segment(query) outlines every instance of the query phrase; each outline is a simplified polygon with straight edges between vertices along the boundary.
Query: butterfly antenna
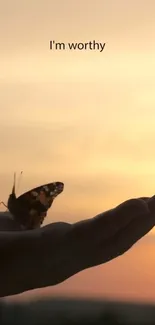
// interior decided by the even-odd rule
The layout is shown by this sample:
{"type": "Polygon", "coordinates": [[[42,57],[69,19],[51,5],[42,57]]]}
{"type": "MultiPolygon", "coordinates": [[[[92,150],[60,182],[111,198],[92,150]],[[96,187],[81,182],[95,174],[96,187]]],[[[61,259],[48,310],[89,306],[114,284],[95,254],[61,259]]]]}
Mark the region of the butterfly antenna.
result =
{"type": "Polygon", "coordinates": [[[24,171],[21,171],[19,176],[17,186],[16,193],[17,195],[17,191],[18,192],[21,181],[22,176],[23,172],[24,171]]]}
{"type": "Polygon", "coordinates": [[[0,201],[0,204],[2,204],[7,208],[8,208],[6,204],[2,201],[1,203],[0,201]]]}
{"type": "Polygon", "coordinates": [[[16,177],[16,173],[14,173],[14,179],[13,183],[12,194],[15,194],[15,189],[16,177]]]}

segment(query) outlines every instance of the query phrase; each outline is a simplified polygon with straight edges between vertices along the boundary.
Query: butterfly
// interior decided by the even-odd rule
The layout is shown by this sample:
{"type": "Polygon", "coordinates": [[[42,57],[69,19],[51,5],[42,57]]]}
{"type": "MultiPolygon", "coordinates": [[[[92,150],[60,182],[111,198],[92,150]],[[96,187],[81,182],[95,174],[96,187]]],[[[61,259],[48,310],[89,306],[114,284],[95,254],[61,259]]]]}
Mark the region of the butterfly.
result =
{"type": "Polygon", "coordinates": [[[55,198],[63,191],[64,187],[64,183],[60,182],[55,182],[46,184],[35,188],[23,194],[16,198],[15,187],[15,174],[14,176],[14,181],[13,185],[12,192],[9,197],[7,207],[13,218],[23,229],[32,229],[39,228],[43,222],[47,214],[48,209],[50,208],[55,198]]]}

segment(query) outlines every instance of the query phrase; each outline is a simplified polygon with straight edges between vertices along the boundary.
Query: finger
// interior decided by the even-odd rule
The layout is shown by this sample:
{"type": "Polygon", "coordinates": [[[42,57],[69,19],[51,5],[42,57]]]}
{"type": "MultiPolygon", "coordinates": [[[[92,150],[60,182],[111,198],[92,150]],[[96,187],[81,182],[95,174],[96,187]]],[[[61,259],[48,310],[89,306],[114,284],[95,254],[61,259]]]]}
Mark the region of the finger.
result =
{"type": "Polygon", "coordinates": [[[114,221],[116,217],[118,224],[120,221],[120,226],[124,227],[125,224],[129,222],[131,222],[131,220],[136,219],[134,218],[142,214],[144,214],[150,212],[147,204],[144,200],[140,199],[131,199],[122,203],[115,208],[113,209],[114,213],[111,217],[112,217],[111,220],[114,221]],[[123,224],[124,222],[124,225],[123,224]]]}
{"type": "Polygon", "coordinates": [[[122,254],[132,247],[135,243],[143,237],[150,232],[155,225],[155,216],[154,216],[150,213],[146,214],[148,215],[143,215],[139,216],[130,222],[127,227],[123,229],[113,238],[113,242],[115,246],[117,251],[117,255],[120,254],[118,255],[122,254]]]}
{"type": "Polygon", "coordinates": [[[150,199],[150,197],[141,197],[138,199],[144,200],[145,202],[149,201],[147,200],[150,199]]]}
{"type": "Polygon", "coordinates": [[[93,249],[92,245],[87,253],[87,258],[86,260],[82,259],[81,258],[81,263],[83,261],[83,268],[86,268],[99,265],[111,260],[123,254],[127,251],[139,240],[144,236],[154,227],[155,223],[155,217],[148,213],[147,215],[140,215],[129,223],[128,226],[116,233],[113,237],[106,240],[107,241],[104,240],[98,244],[98,248],[93,249]]]}
{"type": "Polygon", "coordinates": [[[141,197],[140,199],[145,201],[147,203],[149,210],[153,213],[155,213],[155,195],[151,197],[141,197]]]}
{"type": "Polygon", "coordinates": [[[148,199],[147,204],[149,209],[152,214],[155,214],[155,195],[153,196],[152,197],[148,199]]]}
{"type": "MultiPolygon", "coordinates": [[[[133,220],[138,216],[140,216],[143,214],[147,214],[149,211],[147,204],[147,203],[140,199],[131,199],[129,200],[124,202],[115,208],[111,210],[102,213],[93,218],[88,220],[85,222],[79,223],[79,229],[81,225],[81,233],[83,232],[86,237],[86,234],[91,234],[91,240],[93,240],[93,236],[95,236],[95,241],[97,236],[98,236],[98,241],[100,241],[100,239],[112,237],[116,233],[121,229],[123,229],[133,220]]],[[[77,225],[76,223],[75,226],[77,225]]]]}

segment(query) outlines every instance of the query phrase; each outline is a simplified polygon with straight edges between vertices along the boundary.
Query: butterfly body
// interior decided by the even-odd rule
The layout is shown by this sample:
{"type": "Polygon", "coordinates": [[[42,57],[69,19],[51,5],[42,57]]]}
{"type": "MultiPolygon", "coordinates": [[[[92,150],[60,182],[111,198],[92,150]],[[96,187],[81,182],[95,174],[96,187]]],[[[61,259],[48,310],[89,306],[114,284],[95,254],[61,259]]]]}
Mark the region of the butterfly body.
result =
{"type": "Polygon", "coordinates": [[[13,186],[13,188],[12,192],[9,197],[8,202],[8,208],[14,219],[24,227],[24,229],[34,229],[40,227],[45,218],[47,214],[48,209],[50,208],[56,196],[60,194],[63,190],[65,185],[61,182],[54,182],[52,183],[46,184],[35,188],[23,194],[17,198],[15,192],[15,186],[13,186]]]}

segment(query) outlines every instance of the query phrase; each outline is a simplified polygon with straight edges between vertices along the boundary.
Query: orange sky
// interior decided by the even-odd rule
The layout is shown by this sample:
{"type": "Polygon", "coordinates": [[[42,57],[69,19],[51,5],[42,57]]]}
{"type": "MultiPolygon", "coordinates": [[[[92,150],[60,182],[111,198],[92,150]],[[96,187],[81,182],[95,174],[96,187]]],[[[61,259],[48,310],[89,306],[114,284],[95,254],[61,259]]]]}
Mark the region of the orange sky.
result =
{"type": "MultiPolygon", "coordinates": [[[[122,0],[114,1],[92,0],[80,2],[73,0],[59,1],[37,0],[23,2],[15,0],[3,2],[1,6],[0,19],[1,40],[0,45],[0,88],[1,92],[0,101],[1,112],[0,123],[0,144],[1,163],[0,178],[1,182],[0,198],[6,201],[12,185],[13,172],[23,170],[24,173],[19,193],[37,185],[56,180],[64,181],[65,185],[64,193],[56,199],[47,219],[46,223],[57,220],[63,220],[71,222],[92,216],[131,197],[154,194],[155,163],[155,154],[154,150],[155,134],[154,128],[155,114],[154,78],[155,74],[155,44],[154,40],[155,24],[154,20],[155,4],[153,0],[144,1],[142,6],[140,0],[127,2],[122,0]],[[53,39],[64,42],[85,42],[94,40],[107,43],[103,52],[94,51],[49,51],[49,42],[53,39]]],[[[50,289],[51,293],[61,292],[84,295],[88,293],[93,296],[118,296],[138,298],[136,292],[147,291],[147,297],[153,298],[151,291],[154,283],[153,267],[155,263],[154,250],[154,243],[142,242],[128,255],[101,267],[86,271],[54,289],[50,289]],[[118,286],[116,274],[121,274],[125,279],[122,287],[118,286]],[[100,285],[99,278],[104,284],[103,272],[107,278],[108,288],[100,285]],[[126,272],[122,274],[122,265],[127,265],[126,272]],[[131,264],[134,264],[134,276],[131,270],[131,264]],[[138,278],[141,271],[141,282],[138,278]],[[130,289],[136,287],[137,291],[130,289]]]]}

